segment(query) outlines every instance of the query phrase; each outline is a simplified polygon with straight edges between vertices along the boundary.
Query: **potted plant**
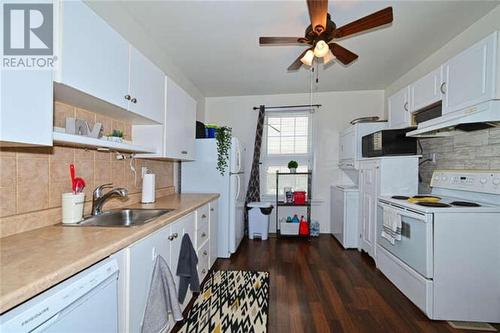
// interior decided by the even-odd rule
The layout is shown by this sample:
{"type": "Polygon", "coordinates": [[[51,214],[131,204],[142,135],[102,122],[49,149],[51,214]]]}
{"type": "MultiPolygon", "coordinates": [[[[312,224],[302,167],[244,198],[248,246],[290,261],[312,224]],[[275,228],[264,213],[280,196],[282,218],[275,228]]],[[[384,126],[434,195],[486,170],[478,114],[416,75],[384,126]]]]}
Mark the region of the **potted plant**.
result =
{"type": "Polygon", "coordinates": [[[231,147],[232,129],[229,127],[223,126],[219,127],[215,130],[215,137],[217,144],[217,150],[218,156],[217,165],[217,169],[223,176],[228,165],[228,163],[231,147]]]}
{"type": "Polygon", "coordinates": [[[290,171],[290,173],[296,173],[296,170],[298,166],[298,163],[296,161],[292,160],[288,163],[288,167],[290,171]]]}

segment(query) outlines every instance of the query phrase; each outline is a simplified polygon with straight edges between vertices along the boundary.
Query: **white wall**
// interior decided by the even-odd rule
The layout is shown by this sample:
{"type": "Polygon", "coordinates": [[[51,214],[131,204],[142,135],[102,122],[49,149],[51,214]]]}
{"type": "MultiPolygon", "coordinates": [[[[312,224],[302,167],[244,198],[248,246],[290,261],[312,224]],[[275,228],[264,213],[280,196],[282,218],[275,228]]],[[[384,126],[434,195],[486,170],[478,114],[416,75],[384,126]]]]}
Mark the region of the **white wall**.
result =
{"type": "MultiPolygon", "coordinates": [[[[450,58],[459,53],[496,30],[500,30],[500,4],[489,13],[481,18],[434,53],[390,85],[385,90],[386,96],[390,96],[394,93],[416,80],[424,76],[442,64],[450,58]]],[[[425,37],[424,39],[419,42],[425,42],[425,37]]]]}
{"type": "MultiPolygon", "coordinates": [[[[329,186],[341,178],[338,166],[338,160],[339,132],[349,125],[349,121],[355,118],[372,115],[382,116],[384,109],[384,91],[373,91],[327,92],[315,94],[313,103],[323,104],[321,108],[313,114],[314,134],[313,147],[316,159],[316,168],[313,177],[313,199],[320,201],[313,209],[312,218],[321,222],[321,232],[328,233],[330,228],[329,186]]],[[[238,137],[247,148],[246,159],[246,184],[248,184],[248,179],[253,153],[253,149],[258,111],[254,111],[253,107],[263,104],[269,106],[301,104],[309,104],[309,94],[285,94],[281,95],[240,96],[232,97],[220,97],[206,98],[205,120],[209,123],[213,123],[232,127],[234,136],[238,137]]],[[[274,232],[274,222],[272,218],[271,225],[274,232]]]]}

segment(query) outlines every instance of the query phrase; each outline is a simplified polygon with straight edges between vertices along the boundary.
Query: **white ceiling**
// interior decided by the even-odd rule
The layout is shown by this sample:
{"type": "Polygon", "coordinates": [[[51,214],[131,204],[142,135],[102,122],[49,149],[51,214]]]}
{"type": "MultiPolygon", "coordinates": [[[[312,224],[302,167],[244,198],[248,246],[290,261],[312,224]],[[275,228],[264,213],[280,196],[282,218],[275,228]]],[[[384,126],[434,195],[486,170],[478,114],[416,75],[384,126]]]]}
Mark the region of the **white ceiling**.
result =
{"type": "MultiPolygon", "coordinates": [[[[170,59],[199,89],[206,96],[230,96],[309,92],[309,72],[303,68],[297,72],[289,73],[286,69],[305,47],[298,46],[275,46],[259,47],[258,36],[302,36],[309,22],[306,1],[125,1],[109,3],[114,6],[122,6],[150,36],[170,59]]],[[[392,25],[375,31],[347,38],[338,43],[359,55],[359,59],[347,67],[337,63],[325,70],[320,66],[320,78],[319,91],[383,89],[484,15],[497,5],[496,1],[330,1],[329,10],[335,23],[339,26],[388,6],[392,6],[394,10],[394,21],[392,25]]]]}

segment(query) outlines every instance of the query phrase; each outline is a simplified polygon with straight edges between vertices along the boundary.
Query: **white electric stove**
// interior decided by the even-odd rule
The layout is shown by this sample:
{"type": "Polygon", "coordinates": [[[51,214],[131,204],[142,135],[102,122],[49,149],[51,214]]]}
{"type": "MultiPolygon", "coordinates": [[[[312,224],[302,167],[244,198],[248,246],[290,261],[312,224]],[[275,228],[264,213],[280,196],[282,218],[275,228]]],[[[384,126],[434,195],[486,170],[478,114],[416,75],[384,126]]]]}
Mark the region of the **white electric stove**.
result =
{"type": "Polygon", "coordinates": [[[409,202],[407,197],[397,195],[390,197],[379,197],[377,220],[377,266],[405,295],[432,319],[495,322],[500,322],[500,171],[439,171],[434,172],[431,183],[432,193],[424,196],[434,196],[433,202],[409,202]],[[401,239],[392,243],[382,236],[383,220],[395,217],[401,221],[401,239]]]}

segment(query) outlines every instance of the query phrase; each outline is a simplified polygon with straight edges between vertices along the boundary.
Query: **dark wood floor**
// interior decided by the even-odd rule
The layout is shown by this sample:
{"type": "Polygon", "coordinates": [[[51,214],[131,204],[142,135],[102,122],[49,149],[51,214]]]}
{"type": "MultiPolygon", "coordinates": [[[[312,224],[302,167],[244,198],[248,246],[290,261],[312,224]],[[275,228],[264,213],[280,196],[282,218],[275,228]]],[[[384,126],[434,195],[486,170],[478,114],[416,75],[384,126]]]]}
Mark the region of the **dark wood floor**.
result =
{"type": "Polygon", "coordinates": [[[219,259],[215,265],[215,269],[230,269],[270,271],[270,307],[268,333],[311,332],[427,332],[431,333],[454,332],[467,332],[453,329],[445,322],[431,321],[387,280],[383,274],[376,269],[373,261],[366,255],[354,250],[345,251],[334,238],[328,235],[323,235],[310,241],[271,238],[267,241],[252,240],[244,240],[236,254],[230,259],[219,259]]]}

